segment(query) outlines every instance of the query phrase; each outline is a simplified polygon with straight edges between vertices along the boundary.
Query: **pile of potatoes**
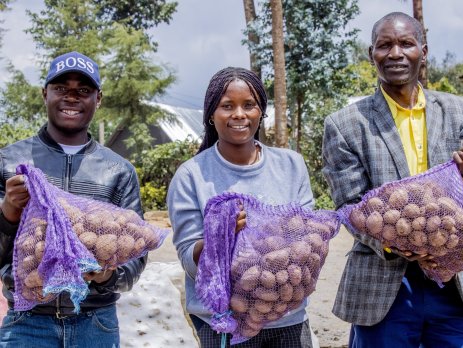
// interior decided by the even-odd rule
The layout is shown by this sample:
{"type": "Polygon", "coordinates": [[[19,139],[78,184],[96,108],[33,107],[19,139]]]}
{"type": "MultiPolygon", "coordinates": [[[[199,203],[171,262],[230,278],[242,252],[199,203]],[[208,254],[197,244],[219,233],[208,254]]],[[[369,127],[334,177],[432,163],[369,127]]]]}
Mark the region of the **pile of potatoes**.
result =
{"type": "Polygon", "coordinates": [[[298,216],[265,225],[262,234],[251,236],[238,248],[236,244],[231,267],[232,296],[230,302],[230,306],[238,323],[238,335],[246,339],[257,335],[265,323],[279,319],[289,311],[298,307],[308,295],[314,291],[319,273],[328,252],[329,239],[335,235],[336,224],[330,222],[324,223],[311,221],[298,216]]]}
{"type": "Polygon", "coordinates": [[[75,206],[71,205],[64,199],[60,199],[60,203],[68,215],[70,219],[73,229],[81,241],[94,256],[103,269],[109,268],[124,264],[131,259],[141,256],[144,252],[155,249],[161,245],[163,238],[163,234],[155,227],[143,221],[134,211],[125,209],[110,210],[102,203],[93,201],[92,209],[80,209],[75,206]],[[96,206],[101,203],[100,209],[96,206]]]}
{"type": "Polygon", "coordinates": [[[424,181],[420,183],[410,182],[395,186],[387,186],[376,195],[361,202],[352,209],[349,216],[349,222],[359,232],[366,233],[379,240],[385,245],[398,248],[399,250],[410,251],[421,254],[426,253],[439,257],[444,256],[462,247],[463,210],[455,200],[449,197],[439,185],[431,181],[424,181]]]}
{"type": "MultiPolygon", "coordinates": [[[[145,222],[134,212],[130,210],[122,209],[112,212],[107,209],[102,209],[95,208],[87,212],[80,210],[63,199],[59,199],[61,205],[68,215],[73,229],[79,239],[93,255],[103,269],[112,268],[125,263],[131,259],[139,257],[146,251],[156,249],[162,243],[165,231],[161,231],[145,222]]],[[[43,281],[39,274],[37,269],[42,259],[45,248],[45,238],[47,223],[44,219],[32,218],[24,225],[26,229],[15,242],[20,256],[24,256],[18,262],[16,271],[22,284],[20,287],[22,296],[27,300],[45,303],[57,296],[52,294],[45,297],[42,295],[43,281]]]]}

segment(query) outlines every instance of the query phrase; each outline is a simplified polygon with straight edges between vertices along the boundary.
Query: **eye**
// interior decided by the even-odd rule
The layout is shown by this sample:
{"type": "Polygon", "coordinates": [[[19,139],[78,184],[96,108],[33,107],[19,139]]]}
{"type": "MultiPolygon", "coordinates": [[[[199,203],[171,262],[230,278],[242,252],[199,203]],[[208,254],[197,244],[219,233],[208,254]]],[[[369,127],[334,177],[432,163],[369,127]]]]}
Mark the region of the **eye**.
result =
{"type": "Polygon", "coordinates": [[[256,106],[256,104],[254,103],[247,103],[244,105],[244,109],[248,111],[249,111],[253,110],[256,106]]]}
{"type": "Polygon", "coordinates": [[[85,95],[90,93],[92,91],[88,88],[86,87],[82,87],[78,89],[79,94],[85,95]]]}
{"type": "Polygon", "coordinates": [[[63,93],[67,92],[67,88],[63,86],[59,85],[56,85],[54,88],[54,90],[58,92],[63,93]]]}
{"type": "Polygon", "coordinates": [[[222,104],[222,105],[221,107],[225,110],[231,110],[233,109],[232,105],[227,103],[228,104],[222,104]]]}

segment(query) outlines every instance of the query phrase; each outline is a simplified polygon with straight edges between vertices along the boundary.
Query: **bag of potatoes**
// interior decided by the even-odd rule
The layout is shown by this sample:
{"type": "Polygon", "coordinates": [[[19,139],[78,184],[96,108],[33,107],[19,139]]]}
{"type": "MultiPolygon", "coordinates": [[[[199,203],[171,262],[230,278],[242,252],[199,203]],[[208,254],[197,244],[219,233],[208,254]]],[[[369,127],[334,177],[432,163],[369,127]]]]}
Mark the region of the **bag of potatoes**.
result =
{"type": "Polygon", "coordinates": [[[319,273],[327,255],[329,240],[335,236],[339,230],[340,223],[336,213],[332,211],[312,211],[295,204],[272,206],[264,204],[252,196],[234,193],[225,193],[210,199],[205,209],[204,230],[204,248],[199,261],[196,279],[196,294],[201,301],[212,313],[211,327],[216,331],[224,333],[232,333],[231,344],[243,342],[258,334],[265,324],[279,319],[292,310],[298,308],[315,289],[319,273]],[[239,211],[238,204],[242,204],[246,213],[246,226],[235,234],[236,218],[239,211]]]}
{"type": "Polygon", "coordinates": [[[463,260],[462,256],[463,246],[463,181],[460,173],[454,161],[449,161],[418,175],[385,184],[365,194],[358,204],[346,206],[339,210],[342,221],[348,228],[359,233],[364,233],[379,240],[384,246],[393,247],[403,251],[410,251],[417,254],[429,254],[434,256],[434,260],[439,266],[433,270],[422,270],[431,279],[442,285],[442,281],[463,270],[463,260]]]}
{"type": "Polygon", "coordinates": [[[18,311],[29,310],[38,304],[50,302],[60,293],[64,291],[68,292],[77,312],[79,311],[79,304],[88,294],[88,284],[82,279],[82,273],[113,268],[135,258],[141,257],[149,251],[159,247],[169,231],[155,227],[142,220],[134,211],[123,209],[114,205],[71,194],[60,189],[49,183],[41,171],[29,165],[19,165],[16,172],[25,176],[25,184],[29,192],[30,199],[22,214],[13,249],[13,270],[15,283],[14,308],[18,311]]]}

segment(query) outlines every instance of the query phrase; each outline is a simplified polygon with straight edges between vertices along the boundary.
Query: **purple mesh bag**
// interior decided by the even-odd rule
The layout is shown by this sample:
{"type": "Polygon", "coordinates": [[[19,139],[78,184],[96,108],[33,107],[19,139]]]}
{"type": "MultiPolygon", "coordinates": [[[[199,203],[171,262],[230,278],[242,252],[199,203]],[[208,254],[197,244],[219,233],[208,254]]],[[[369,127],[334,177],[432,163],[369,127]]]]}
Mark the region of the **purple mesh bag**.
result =
{"type": "Polygon", "coordinates": [[[88,286],[82,277],[82,273],[116,267],[159,247],[169,232],[169,229],[160,229],[142,220],[135,212],[110,204],[71,194],[60,189],[48,182],[40,170],[28,165],[18,165],[17,174],[24,174],[26,179],[25,183],[30,195],[30,199],[22,214],[13,252],[13,266],[15,281],[15,310],[28,310],[37,304],[50,302],[61,292],[68,291],[75,308],[75,312],[79,312],[79,305],[88,293],[88,286]]]}
{"type": "Polygon", "coordinates": [[[290,311],[300,306],[304,299],[314,291],[318,276],[328,251],[329,240],[335,236],[339,230],[340,223],[336,213],[332,211],[312,211],[294,203],[278,206],[267,205],[248,195],[233,193],[224,193],[209,200],[205,210],[204,229],[204,248],[199,261],[196,279],[196,294],[200,300],[213,314],[211,324],[212,329],[224,333],[232,333],[231,344],[241,343],[258,334],[266,323],[277,320],[290,311]],[[236,235],[235,230],[239,204],[243,204],[246,215],[246,226],[236,235]]]}
{"type": "Polygon", "coordinates": [[[428,254],[433,255],[438,267],[432,270],[423,269],[424,273],[442,287],[442,282],[463,269],[462,253],[463,249],[463,182],[462,177],[454,161],[450,161],[432,168],[421,174],[385,184],[378,188],[372,190],[363,196],[361,202],[344,207],[338,211],[342,221],[347,227],[361,234],[367,234],[379,240],[383,245],[420,254],[428,254]]]}

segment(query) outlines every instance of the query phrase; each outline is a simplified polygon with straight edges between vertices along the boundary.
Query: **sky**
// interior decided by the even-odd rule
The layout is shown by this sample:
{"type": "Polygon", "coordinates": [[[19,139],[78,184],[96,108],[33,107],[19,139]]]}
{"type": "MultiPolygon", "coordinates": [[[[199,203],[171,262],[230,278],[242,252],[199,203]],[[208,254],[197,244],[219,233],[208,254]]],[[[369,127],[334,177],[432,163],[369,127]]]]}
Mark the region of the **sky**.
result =
{"type": "MultiPolygon", "coordinates": [[[[167,90],[167,95],[156,100],[171,105],[201,109],[207,84],[214,73],[227,66],[238,66],[249,68],[249,55],[246,48],[241,42],[245,37],[243,33],[245,26],[243,2],[239,0],[177,0],[179,4],[170,24],[161,24],[153,32],[154,39],[159,45],[155,56],[155,60],[174,69],[178,81],[167,90]]],[[[461,38],[463,31],[463,0],[423,0],[425,27],[429,30],[427,35],[430,56],[435,57],[439,63],[448,51],[454,53],[458,62],[463,61],[463,46],[461,38]]],[[[24,9],[36,11],[40,8],[41,1],[31,0],[17,0],[10,5],[13,9],[0,17],[5,20],[2,27],[6,29],[3,46],[0,50],[0,56],[5,57],[0,65],[0,69],[4,69],[6,60],[10,60],[16,68],[22,70],[31,83],[40,84],[38,65],[35,58],[38,53],[30,35],[24,33],[24,29],[30,26],[24,9]]],[[[375,21],[391,11],[401,11],[412,15],[412,0],[359,0],[360,14],[349,24],[349,29],[360,28],[359,39],[367,44],[370,40],[371,29],[375,21]]],[[[0,76],[0,86],[9,77],[3,72],[0,76]]]]}

